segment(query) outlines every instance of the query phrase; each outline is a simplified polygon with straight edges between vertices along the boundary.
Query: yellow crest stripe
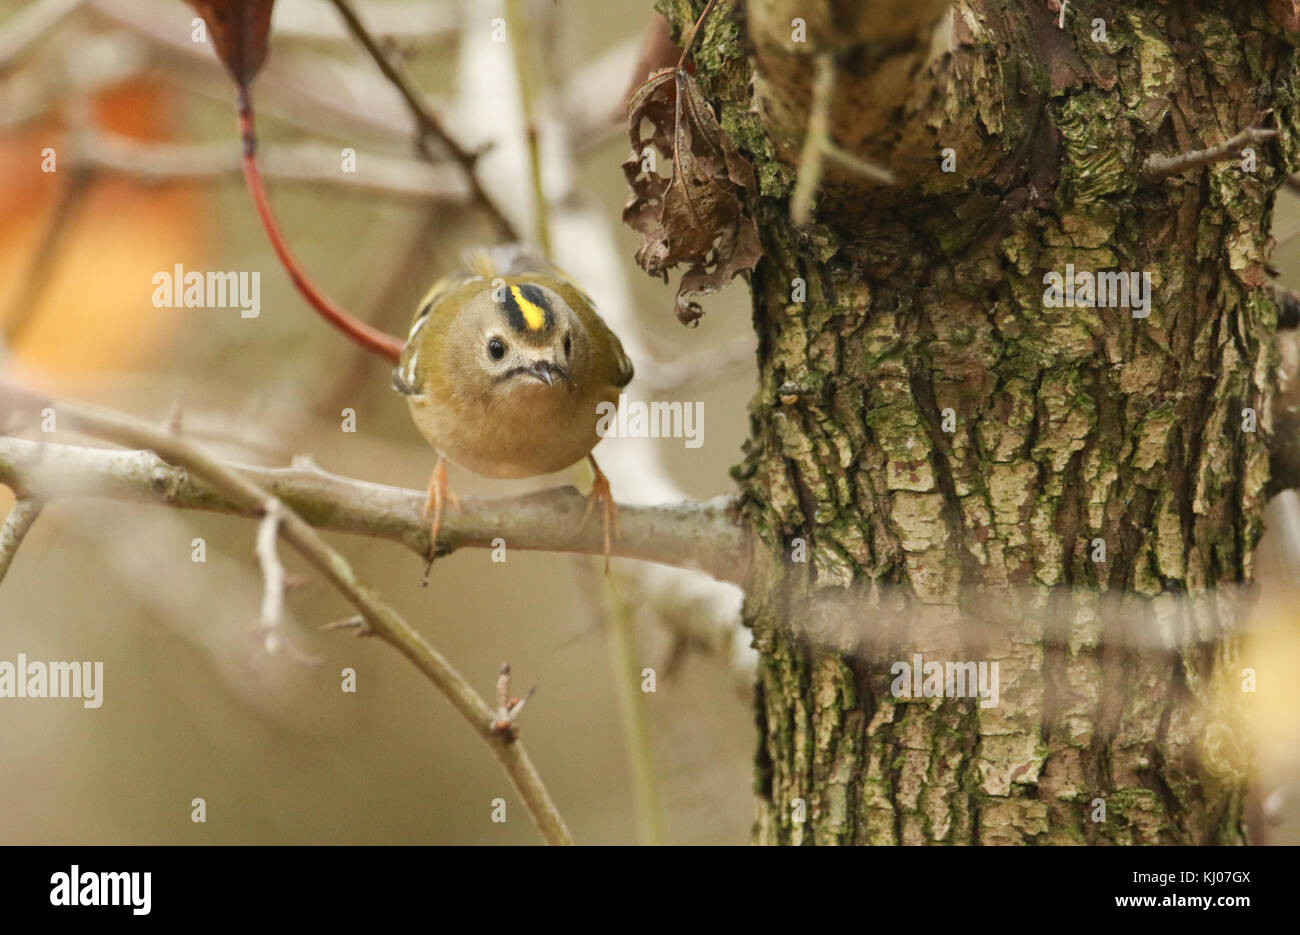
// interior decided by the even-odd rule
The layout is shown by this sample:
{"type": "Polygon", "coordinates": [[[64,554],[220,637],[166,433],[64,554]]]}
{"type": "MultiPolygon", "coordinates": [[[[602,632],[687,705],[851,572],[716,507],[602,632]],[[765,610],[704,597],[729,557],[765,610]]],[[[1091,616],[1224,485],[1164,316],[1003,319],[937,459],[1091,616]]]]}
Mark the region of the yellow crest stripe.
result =
{"type": "Polygon", "coordinates": [[[518,286],[511,286],[511,293],[523,316],[529,330],[540,330],[545,326],[546,317],[544,309],[526,298],[518,286]]]}

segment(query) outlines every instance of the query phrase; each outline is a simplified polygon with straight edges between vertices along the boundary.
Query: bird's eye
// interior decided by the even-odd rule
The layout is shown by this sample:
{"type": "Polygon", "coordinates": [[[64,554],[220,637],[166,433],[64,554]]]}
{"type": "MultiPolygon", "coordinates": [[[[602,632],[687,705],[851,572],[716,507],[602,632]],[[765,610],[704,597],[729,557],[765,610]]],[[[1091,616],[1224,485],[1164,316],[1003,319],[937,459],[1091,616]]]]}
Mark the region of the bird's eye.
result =
{"type": "Polygon", "coordinates": [[[503,341],[498,337],[492,337],[488,342],[487,346],[488,352],[492,359],[499,360],[503,358],[506,349],[503,341]]]}
{"type": "Polygon", "coordinates": [[[571,354],[571,339],[570,334],[566,333],[563,340],[563,348],[566,358],[571,354]]]}

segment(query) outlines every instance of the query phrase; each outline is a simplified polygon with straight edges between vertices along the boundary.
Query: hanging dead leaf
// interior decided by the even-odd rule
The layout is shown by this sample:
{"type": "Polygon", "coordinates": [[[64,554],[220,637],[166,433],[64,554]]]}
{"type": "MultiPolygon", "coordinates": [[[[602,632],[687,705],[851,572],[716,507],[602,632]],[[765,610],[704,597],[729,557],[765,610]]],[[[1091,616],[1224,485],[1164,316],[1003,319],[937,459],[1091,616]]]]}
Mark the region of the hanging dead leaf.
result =
{"type": "Polygon", "coordinates": [[[634,196],[623,211],[623,221],[644,236],[636,255],[637,263],[650,274],[667,278],[667,269],[687,263],[675,302],[677,318],[688,325],[703,315],[691,296],[716,292],[737,275],[754,267],[762,254],[756,223],[746,212],[746,202],[757,192],[754,171],[725,134],[693,78],[681,69],[669,68],[655,73],[633,93],[628,106],[632,153],[622,166],[634,196]],[[672,167],[667,177],[658,171],[659,158],[672,167]]]}
{"type": "Polygon", "coordinates": [[[205,21],[218,56],[239,86],[246,89],[262,66],[266,56],[271,14],[274,0],[189,0],[190,4],[205,21]]]}

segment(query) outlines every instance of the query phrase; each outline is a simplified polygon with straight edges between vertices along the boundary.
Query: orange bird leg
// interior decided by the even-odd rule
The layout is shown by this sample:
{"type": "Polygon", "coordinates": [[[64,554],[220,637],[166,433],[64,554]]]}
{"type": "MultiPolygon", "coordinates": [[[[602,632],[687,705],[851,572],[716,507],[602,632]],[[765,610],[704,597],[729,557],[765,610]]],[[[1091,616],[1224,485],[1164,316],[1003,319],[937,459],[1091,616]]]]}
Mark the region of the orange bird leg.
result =
{"type": "Polygon", "coordinates": [[[598,502],[602,507],[604,541],[605,572],[608,573],[612,548],[612,536],[616,536],[618,532],[617,506],[612,495],[608,479],[600,469],[593,456],[589,453],[588,458],[594,473],[593,485],[583,520],[584,525],[598,502]]]}
{"type": "Polygon", "coordinates": [[[431,521],[431,553],[436,555],[438,538],[444,513],[445,505],[449,500],[453,506],[459,505],[456,496],[448,490],[448,482],[444,456],[440,455],[432,472],[429,483],[423,512],[424,521],[431,521]]]}

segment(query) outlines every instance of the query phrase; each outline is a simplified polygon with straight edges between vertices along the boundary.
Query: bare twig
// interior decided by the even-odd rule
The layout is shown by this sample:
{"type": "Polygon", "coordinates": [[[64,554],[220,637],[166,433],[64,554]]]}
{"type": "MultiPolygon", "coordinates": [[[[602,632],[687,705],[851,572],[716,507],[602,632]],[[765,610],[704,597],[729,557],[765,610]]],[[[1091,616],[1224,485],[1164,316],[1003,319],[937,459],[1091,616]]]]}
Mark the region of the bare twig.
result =
{"type": "MultiPolygon", "coordinates": [[[[467,203],[468,189],[442,169],[414,159],[390,156],[382,153],[358,151],[357,162],[365,171],[339,172],[339,147],[320,143],[279,143],[259,153],[264,177],[278,181],[367,191],[408,200],[414,197],[452,203],[467,203]]],[[[96,129],[78,131],[69,160],[73,166],[117,172],[145,182],[200,181],[223,177],[240,178],[242,171],[241,158],[227,143],[181,143],[147,142],[96,129]]]]}
{"type": "Polygon", "coordinates": [[[19,496],[10,510],[0,531],[0,583],[3,581],[24,538],[41,512],[42,505],[40,501],[30,497],[19,496]]]}
{"type": "Polygon", "coordinates": [[[497,697],[499,709],[504,710],[508,708],[508,700],[509,684],[511,668],[508,663],[502,663],[499,669],[497,684],[497,697]]]}
{"type": "Polygon", "coordinates": [[[716,3],[716,0],[709,0],[694,25],[686,43],[683,47],[677,63],[677,68],[683,68],[688,57],[693,50],[696,42],[716,3]]]}
{"type": "Polygon", "coordinates": [[[512,224],[484,188],[476,172],[477,154],[461,145],[447,130],[439,119],[427,106],[403,67],[388,56],[369,32],[346,0],[331,0],[350,31],[371,57],[379,69],[399,92],[407,105],[419,128],[416,147],[431,161],[436,161],[428,143],[430,137],[436,138],[463,170],[474,200],[487,213],[503,239],[513,241],[518,239],[512,224]]]}
{"type": "Polygon", "coordinates": [[[526,39],[528,32],[525,26],[521,0],[506,0],[506,17],[509,42],[512,50],[530,169],[530,183],[534,207],[534,225],[536,241],[544,256],[550,257],[551,253],[547,204],[543,187],[541,157],[533,96],[533,81],[531,71],[530,46],[526,39]]]}
{"type": "Polygon", "coordinates": [[[896,184],[896,177],[891,171],[868,162],[841,147],[828,137],[823,143],[822,148],[825,157],[847,170],[863,176],[881,184],[890,185],[896,184]]]}
{"type": "Polygon", "coordinates": [[[719,661],[731,675],[731,683],[738,697],[749,701],[756,677],[758,653],[752,646],[752,633],[740,624],[742,594],[737,589],[710,582],[681,580],[687,574],[678,569],[653,565],[642,574],[627,579],[631,590],[626,596],[628,603],[671,634],[689,650],[719,661]],[[706,589],[701,584],[714,585],[706,589]]]}
{"type": "Polygon", "coordinates": [[[831,53],[823,52],[818,56],[807,130],[800,158],[796,185],[790,201],[790,213],[792,221],[799,227],[807,226],[812,216],[812,201],[820,186],[823,167],[823,145],[828,136],[828,123],[829,107],[834,85],[834,60],[831,53]]]}
{"type": "Polygon", "coordinates": [[[93,180],[94,173],[88,170],[73,168],[62,185],[48,224],[42,233],[31,264],[23,273],[19,285],[11,301],[10,313],[0,319],[8,322],[2,334],[8,346],[16,346],[41,305],[40,300],[55,272],[62,248],[74,225],[93,180]]]}
{"type": "MultiPolygon", "coordinates": [[[[391,243],[406,245],[390,251],[384,269],[375,271],[370,279],[371,291],[355,300],[357,307],[365,310],[365,317],[387,330],[400,332],[409,328],[411,309],[417,297],[411,294],[412,283],[420,281],[412,271],[425,270],[430,264],[431,254],[436,250],[442,228],[447,222],[447,215],[439,204],[426,204],[421,217],[401,230],[392,232],[391,243]]],[[[373,379],[373,361],[366,349],[354,345],[343,362],[332,370],[329,381],[319,387],[313,409],[318,416],[331,418],[343,408],[350,406],[356,407],[388,388],[388,384],[373,379]]]]}
{"type": "MultiPolygon", "coordinates": [[[[404,50],[450,40],[459,25],[462,13],[456,4],[430,3],[411,4],[405,0],[364,0],[363,5],[374,32],[397,44],[404,50]]],[[[277,9],[275,27],[277,37],[314,42],[350,43],[351,39],[343,24],[321,16],[317,3],[282,4],[282,11],[277,9]]]]}
{"type": "Polygon", "coordinates": [[[1216,162],[1236,158],[1244,148],[1256,144],[1261,144],[1276,137],[1278,132],[1274,129],[1250,128],[1217,145],[1203,150],[1196,150],[1172,156],[1151,155],[1142,165],[1142,176],[1146,182],[1156,182],[1168,177],[1216,162]]]}
{"type": "Polygon", "coordinates": [[[712,385],[743,373],[746,367],[753,368],[755,359],[755,340],[753,334],[741,334],[718,347],[709,348],[673,359],[657,359],[644,366],[638,362],[638,375],[643,377],[646,385],[652,389],[651,395],[657,397],[664,396],[685,387],[697,388],[712,385]]]}
{"type": "Polygon", "coordinates": [[[283,566],[278,557],[276,546],[281,516],[280,503],[275,497],[269,497],[265,502],[263,518],[259,526],[256,542],[256,552],[264,579],[263,598],[261,606],[260,621],[265,635],[267,651],[273,653],[278,650],[280,643],[279,629],[282,618],[285,587],[285,575],[283,566]]]}
{"type": "MultiPolygon", "coordinates": [[[[390,99],[391,85],[380,76],[351,67],[334,56],[302,55],[290,56],[271,55],[257,82],[260,111],[316,136],[323,133],[351,141],[359,135],[394,142],[407,141],[415,128],[409,113],[394,93],[390,99]],[[323,61],[329,60],[333,80],[326,82],[319,80],[323,61]]],[[[99,21],[119,28],[148,46],[150,54],[145,63],[160,57],[187,75],[201,76],[207,82],[206,93],[224,102],[228,98],[229,78],[208,43],[194,43],[190,38],[188,24],[192,15],[182,3],[129,0],[86,0],[86,8],[99,21]]],[[[2,127],[7,114],[0,117],[2,127]]]]}
{"type": "Polygon", "coordinates": [[[830,105],[834,95],[835,75],[834,56],[827,51],[818,55],[808,126],[800,158],[796,186],[790,202],[791,219],[798,227],[806,226],[812,219],[812,202],[821,184],[824,160],[831,159],[844,168],[884,184],[895,184],[895,176],[886,169],[872,165],[840,147],[832,139],[830,133],[830,105]]]}
{"type": "Polygon", "coordinates": [[[1271,534],[1276,534],[1279,541],[1278,550],[1292,575],[1300,573],[1300,494],[1294,489],[1288,489],[1279,493],[1272,504],[1268,508],[1276,519],[1276,523],[1271,522],[1268,527],[1271,534]]]}
{"type": "Polygon", "coordinates": [[[512,742],[518,738],[519,730],[515,723],[526,703],[536,691],[536,685],[522,698],[511,697],[509,693],[511,666],[503,662],[499,669],[497,688],[498,709],[492,728],[507,741],[512,742]]]}
{"type": "Polygon", "coordinates": [[[632,781],[639,843],[655,847],[663,843],[663,814],[652,738],[644,693],[640,690],[642,662],[637,654],[634,620],[629,605],[621,596],[622,576],[613,574],[599,575],[595,582],[589,578],[597,577],[595,569],[587,568],[591,590],[603,592],[603,600],[599,601],[626,747],[628,766],[632,781]]]}
{"type": "MultiPolygon", "coordinates": [[[[493,711],[466,680],[430,644],[358,577],[344,557],[326,543],[305,520],[285,504],[280,517],[281,534],[354,606],[372,630],[415,664],[434,684],[488,744],[508,774],[546,841],[557,844],[572,844],[571,836],[528,756],[518,742],[507,742],[492,729],[493,711]]],[[[259,513],[272,495],[189,441],[143,422],[101,409],[64,402],[56,403],[14,387],[3,387],[6,400],[26,409],[40,409],[54,404],[63,422],[78,430],[122,444],[148,449],[192,473],[242,512],[259,513]]]]}
{"type": "Polygon", "coordinates": [[[54,27],[82,4],[85,0],[39,0],[20,9],[6,21],[4,29],[0,31],[0,73],[13,66],[54,27]]]}
{"type": "Polygon", "coordinates": [[[374,635],[364,617],[358,615],[321,625],[320,630],[324,632],[339,630],[352,630],[357,637],[365,637],[374,635]]]}
{"type": "MultiPolygon", "coordinates": [[[[124,452],[0,437],[0,483],[26,490],[45,500],[71,496],[101,497],[260,517],[260,507],[248,508],[211,485],[193,477],[147,451],[124,452]]],[[[224,464],[229,470],[275,495],[313,526],[383,538],[402,544],[421,557],[430,554],[429,529],[421,514],[426,493],[351,479],[302,464],[283,469],[224,464]]],[[[512,549],[602,555],[603,538],[599,523],[582,523],[588,499],[571,486],[516,497],[486,500],[462,496],[458,509],[445,515],[437,545],[440,555],[465,547],[492,548],[492,539],[506,538],[512,549]]],[[[726,501],[647,507],[619,505],[620,535],[613,546],[613,555],[704,571],[723,581],[743,583],[747,561],[746,533],[731,517],[726,501]]]]}

